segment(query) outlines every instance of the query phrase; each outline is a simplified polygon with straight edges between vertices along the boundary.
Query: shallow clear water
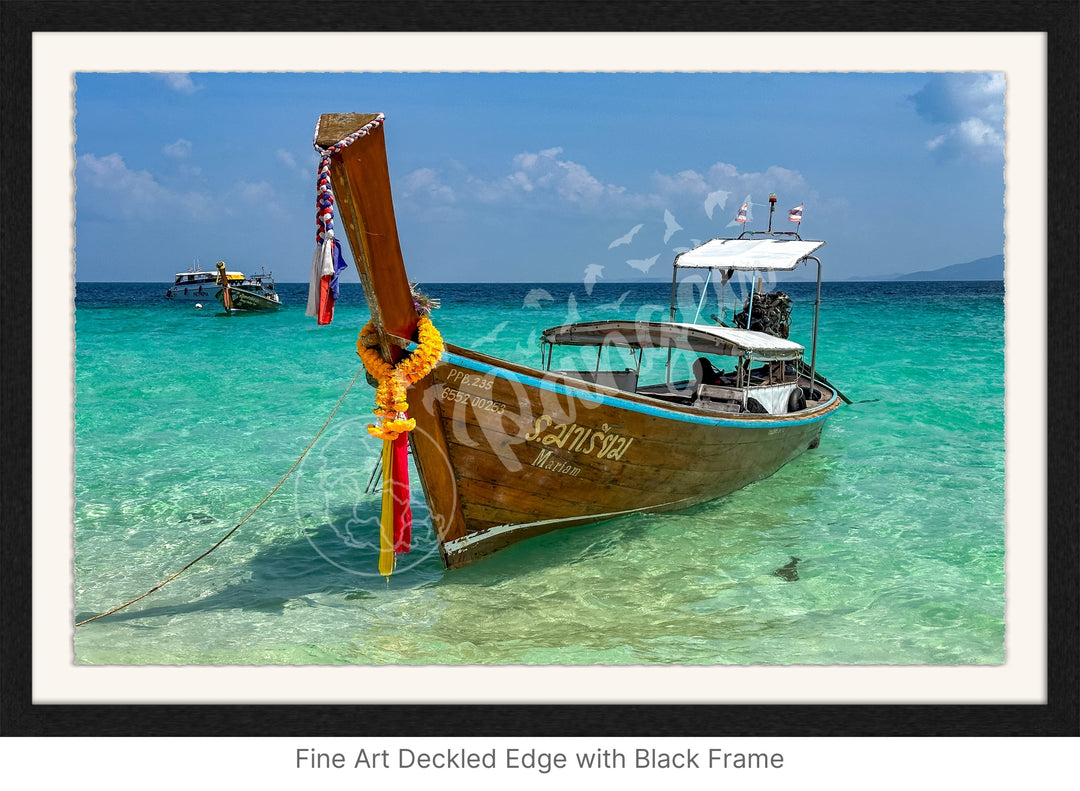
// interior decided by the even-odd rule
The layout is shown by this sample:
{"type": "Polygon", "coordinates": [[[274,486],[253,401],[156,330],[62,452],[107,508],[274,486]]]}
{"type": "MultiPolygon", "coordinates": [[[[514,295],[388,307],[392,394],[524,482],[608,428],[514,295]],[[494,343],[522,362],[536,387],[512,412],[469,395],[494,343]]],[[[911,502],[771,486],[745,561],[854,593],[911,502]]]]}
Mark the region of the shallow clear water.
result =
{"type": "MultiPolygon", "coordinates": [[[[366,433],[374,393],[360,378],[318,444],[280,490],[216,552],[161,590],[127,610],[75,630],[78,663],[241,664],[371,663],[750,664],[991,664],[1004,662],[1004,313],[1002,283],[824,283],[818,367],[855,402],[831,417],[819,446],[772,476],[718,501],[676,514],[632,516],[525,541],[467,569],[444,572],[434,545],[418,485],[414,494],[414,548],[388,582],[376,572],[379,497],[363,493],[380,448],[366,433]],[[799,558],[797,581],[774,575],[794,557],[799,558]]],[[[296,461],[360,367],[354,340],[367,315],[359,285],[345,284],[333,325],[320,327],[304,315],[306,285],[279,285],[286,309],[274,314],[222,316],[211,299],[202,306],[164,301],[165,284],[78,284],[76,300],[75,619],[81,620],[141,594],[206,550],[253,509],[296,461]]],[[[538,331],[571,319],[663,317],[671,285],[597,283],[590,294],[577,284],[424,285],[444,305],[433,317],[448,341],[538,366],[538,331]]],[[[791,337],[808,343],[812,284],[785,284],[797,304],[791,337]]]]}

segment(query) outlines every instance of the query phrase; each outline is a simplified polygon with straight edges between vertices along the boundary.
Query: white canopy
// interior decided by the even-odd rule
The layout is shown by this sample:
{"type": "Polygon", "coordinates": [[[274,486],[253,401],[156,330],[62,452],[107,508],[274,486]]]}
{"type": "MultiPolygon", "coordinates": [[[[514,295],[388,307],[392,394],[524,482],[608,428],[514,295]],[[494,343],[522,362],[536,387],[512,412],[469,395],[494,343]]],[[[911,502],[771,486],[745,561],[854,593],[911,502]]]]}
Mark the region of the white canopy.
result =
{"type": "Polygon", "coordinates": [[[786,360],[802,358],[804,347],[793,341],[747,329],[665,322],[595,321],[560,326],[545,330],[540,337],[543,342],[559,345],[586,346],[612,346],[634,348],[679,348],[701,353],[740,357],[747,356],[757,360],[786,360]]]}
{"type": "Polygon", "coordinates": [[[817,241],[770,237],[758,239],[751,238],[737,239],[714,239],[676,257],[674,264],[675,268],[700,268],[731,269],[747,271],[793,270],[798,263],[824,245],[825,241],[817,241]]]}

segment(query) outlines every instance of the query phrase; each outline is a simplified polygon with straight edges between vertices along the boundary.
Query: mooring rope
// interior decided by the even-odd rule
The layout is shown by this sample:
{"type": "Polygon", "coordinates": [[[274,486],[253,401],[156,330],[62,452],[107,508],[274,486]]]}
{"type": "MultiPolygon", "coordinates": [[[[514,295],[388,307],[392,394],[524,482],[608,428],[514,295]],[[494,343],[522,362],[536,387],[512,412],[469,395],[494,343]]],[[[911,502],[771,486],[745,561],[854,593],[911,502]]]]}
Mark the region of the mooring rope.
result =
{"type": "Polygon", "coordinates": [[[281,479],[259,503],[225,535],[210,548],[176,572],[154,587],[139,596],[100,614],[76,623],[74,627],[78,627],[120,611],[148,596],[178,577],[218,548],[227,540],[272,497],[299,465],[327,428],[337,411],[364,369],[362,367],[354,376],[322,426],[305,449],[281,479]]]}

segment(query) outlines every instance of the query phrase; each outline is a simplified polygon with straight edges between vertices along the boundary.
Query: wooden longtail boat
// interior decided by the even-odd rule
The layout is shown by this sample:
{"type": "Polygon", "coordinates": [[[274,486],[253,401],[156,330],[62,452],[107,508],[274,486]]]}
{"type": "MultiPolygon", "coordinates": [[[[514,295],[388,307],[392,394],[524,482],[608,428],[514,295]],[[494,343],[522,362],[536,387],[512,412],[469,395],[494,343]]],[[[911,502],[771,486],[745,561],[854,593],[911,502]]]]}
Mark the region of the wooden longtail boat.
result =
{"type": "Polygon", "coordinates": [[[281,303],[272,274],[265,273],[242,278],[238,283],[225,273],[225,263],[219,261],[216,265],[218,272],[216,283],[223,287],[216,292],[216,297],[221,303],[226,313],[231,314],[237,311],[272,311],[281,308],[281,303]]]}
{"type": "MultiPolygon", "coordinates": [[[[734,271],[776,271],[812,260],[819,264],[813,328],[815,348],[821,279],[820,261],[812,254],[825,243],[770,233],[710,242],[675,259],[671,322],[590,322],[551,328],[543,333],[544,369],[503,360],[449,343],[435,369],[408,390],[409,415],[417,426],[408,436],[446,568],[463,567],[516,542],[554,530],[640,512],[672,511],[713,500],[770,475],[804,451],[817,446],[827,417],[840,405],[840,394],[814,375],[816,353],[806,366],[803,346],[773,334],[747,328],[676,322],[675,289],[679,269],[718,270],[726,281],[734,271]],[[552,356],[557,347],[596,348],[596,367],[552,370],[552,356]],[[639,383],[642,356],[649,348],[668,358],[664,380],[650,385],[639,383]],[[637,359],[635,368],[601,369],[601,355],[614,348],[637,359]],[[671,380],[672,358],[701,357],[686,379],[671,380]]],[[[315,143],[330,154],[330,179],[337,207],[365,292],[383,359],[394,364],[415,347],[418,313],[402,257],[393,209],[382,115],[332,114],[320,117],[315,143]]]]}

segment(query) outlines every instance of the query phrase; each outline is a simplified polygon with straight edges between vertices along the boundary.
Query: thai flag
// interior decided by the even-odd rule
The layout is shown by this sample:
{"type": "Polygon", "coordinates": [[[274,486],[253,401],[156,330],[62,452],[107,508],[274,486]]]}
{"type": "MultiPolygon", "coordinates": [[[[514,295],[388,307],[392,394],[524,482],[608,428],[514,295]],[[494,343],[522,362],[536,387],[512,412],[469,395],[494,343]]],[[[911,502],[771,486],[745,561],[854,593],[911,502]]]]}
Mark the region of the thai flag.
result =
{"type": "Polygon", "coordinates": [[[740,208],[734,221],[745,224],[747,221],[747,214],[749,206],[749,202],[745,202],[740,208]]]}
{"type": "Polygon", "coordinates": [[[804,206],[800,205],[789,210],[789,218],[788,218],[790,222],[801,223],[802,218],[802,214],[804,206]]]}
{"type": "Polygon", "coordinates": [[[332,322],[335,301],[339,298],[339,274],[347,265],[342,258],[340,242],[330,236],[318,245],[314,254],[309,285],[309,291],[306,316],[316,317],[319,325],[328,324],[332,322]]]}

